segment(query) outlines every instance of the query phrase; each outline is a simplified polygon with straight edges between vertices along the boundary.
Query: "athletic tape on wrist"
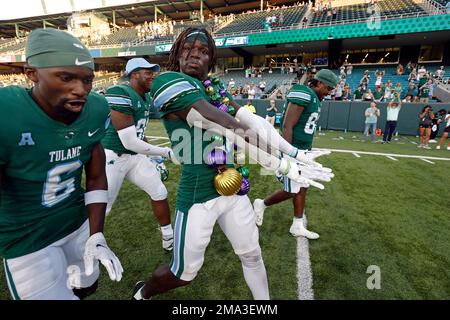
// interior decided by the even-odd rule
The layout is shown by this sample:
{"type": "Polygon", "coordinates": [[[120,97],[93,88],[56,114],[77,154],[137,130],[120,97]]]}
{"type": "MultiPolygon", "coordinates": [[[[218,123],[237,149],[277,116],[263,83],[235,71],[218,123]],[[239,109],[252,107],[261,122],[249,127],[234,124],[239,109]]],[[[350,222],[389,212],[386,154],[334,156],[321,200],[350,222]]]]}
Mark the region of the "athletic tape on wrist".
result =
{"type": "Polygon", "coordinates": [[[107,203],[108,201],[108,191],[106,190],[94,190],[92,191],[86,192],[84,196],[85,196],[85,205],[88,205],[94,203],[107,203]]]}

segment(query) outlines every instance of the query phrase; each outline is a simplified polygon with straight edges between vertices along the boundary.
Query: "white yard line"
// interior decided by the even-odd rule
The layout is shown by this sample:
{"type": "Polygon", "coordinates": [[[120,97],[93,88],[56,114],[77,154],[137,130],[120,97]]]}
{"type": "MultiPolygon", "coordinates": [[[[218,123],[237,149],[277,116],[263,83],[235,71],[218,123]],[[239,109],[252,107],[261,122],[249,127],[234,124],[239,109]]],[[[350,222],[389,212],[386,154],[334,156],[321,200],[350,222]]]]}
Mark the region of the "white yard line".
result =
{"type": "MultiPolygon", "coordinates": [[[[311,265],[309,253],[309,243],[307,237],[297,237],[297,268],[298,290],[298,300],[314,300],[314,293],[312,287],[312,282],[313,284],[311,265]]],[[[305,214],[305,228],[307,223],[305,214]]]]}
{"type": "Polygon", "coordinates": [[[330,149],[313,148],[313,150],[328,150],[333,152],[344,153],[352,153],[371,155],[383,156],[387,157],[389,156],[397,158],[409,158],[424,159],[433,160],[450,161],[450,158],[440,157],[435,157],[419,155],[413,155],[397,154],[387,153],[371,152],[352,150],[330,149]]]}
{"type": "Polygon", "coordinates": [[[171,143],[169,140],[168,142],[160,143],[162,144],[157,144],[156,146],[160,147],[166,145],[167,145],[171,143]]]}
{"type": "Polygon", "coordinates": [[[357,153],[353,152],[352,154],[356,157],[358,158],[362,157],[357,153]]]}
{"type": "Polygon", "coordinates": [[[398,161],[399,160],[391,156],[385,156],[388,158],[394,161],[398,161]]]}
{"type": "Polygon", "coordinates": [[[436,164],[435,163],[426,159],[422,158],[421,160],[428,163],[432,164],[436,164]]]}
{"type": "Polygon", "coordinates": [[[150,139],[155,140],[160,139],[169,140],[169,139],[168,137],[160,136],[146,136],[147,139],[150,139]]]}

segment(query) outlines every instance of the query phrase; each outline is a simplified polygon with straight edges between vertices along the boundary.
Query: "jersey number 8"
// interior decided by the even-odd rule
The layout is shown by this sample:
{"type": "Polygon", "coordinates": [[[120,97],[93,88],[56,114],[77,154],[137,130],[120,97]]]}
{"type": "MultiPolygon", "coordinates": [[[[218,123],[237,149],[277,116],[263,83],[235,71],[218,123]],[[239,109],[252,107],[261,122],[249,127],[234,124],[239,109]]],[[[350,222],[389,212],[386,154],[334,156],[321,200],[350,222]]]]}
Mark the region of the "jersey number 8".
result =
{"type": "Polygon", "coordinates": [[[311,114],[308,119],[305,126],[304,131],[307,134],[314,134],[315,128],[316,130],[317,123],[318,117],[319,119],[319,114],[316,112],[315,112],[311,114]]]}

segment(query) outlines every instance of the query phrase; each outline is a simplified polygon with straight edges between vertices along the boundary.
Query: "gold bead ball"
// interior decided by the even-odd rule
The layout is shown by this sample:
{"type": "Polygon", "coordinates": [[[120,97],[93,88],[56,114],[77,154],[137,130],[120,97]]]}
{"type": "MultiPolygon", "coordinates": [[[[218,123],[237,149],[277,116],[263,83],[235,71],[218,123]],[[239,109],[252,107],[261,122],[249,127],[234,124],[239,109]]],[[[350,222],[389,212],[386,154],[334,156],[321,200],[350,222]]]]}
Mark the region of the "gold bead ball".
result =
{"type": "Polygon", "coordinates": [[[211,86],[210,86],[206,88],[206,92],[210,95],[214,94],[214,88],[211,86]]]}
{"type": "Polygon", "coordinates": [[[214,185],[217,191],[221,195],[226,196],[230,196],[236,194],[240,190],[242,183],[242,175],[235,169],[231,168],[227,168],[227,169],[217,174],[214,179],[214,185]]]}
{"type": "Polygon", "coordinates": [[[224,104],[229,105],[230,103],[230,99],[228,97],[224,97],[226,98],[223,98],[223,102],[224,104]]]}

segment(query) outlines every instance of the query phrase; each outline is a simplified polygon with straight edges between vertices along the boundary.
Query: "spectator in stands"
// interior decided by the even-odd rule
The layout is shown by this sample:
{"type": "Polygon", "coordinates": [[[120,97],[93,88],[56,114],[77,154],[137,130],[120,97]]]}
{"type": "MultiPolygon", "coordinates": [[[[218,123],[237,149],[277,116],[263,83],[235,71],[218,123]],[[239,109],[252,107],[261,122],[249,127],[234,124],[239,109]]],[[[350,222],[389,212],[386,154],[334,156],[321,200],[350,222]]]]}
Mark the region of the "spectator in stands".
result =
{"type": "Polygon", "coordinates": [[[236,83],[235,82],[233,78],[231,78],[228,84],[228,91],[231,91],[231,89],[235,88],[236,83]]]}
{"type": "Polygon", "coordinates": [[[403,90],[400,82],[397,82],[396,86],[393,91],[393,97],[392,97],[394,102],[398,102],[401,101],[401,97],[402,93],[403,90]]]}
{"type": "Polygon", "coordinates": [[[275,117],[278,110],[276,107],[276,105],[275,100],[271,99],[269,103],[269,107],[266,109],[267,113],[266,116],[266,120],[274,126],[275,122],[275,117]]]}
{"type": "Polygon", "coordinates": [[[400,99],[398,102],[392,101],[390,101],[387,107],[387,119],[383,136],[383,143],[390,143],[393,134],[394,134],[397,124],[399,112],[402,106],[402,103],[400,99]]]}
{"type": "Polygon", "coordinates": [[[259,88],[263,94],[265,91],[266,85],[266,81],[262,80],[261,80],[259,84],[259,88]]]}
{"type": "Polygon", "coordinates": [[[256,90],[255,85],[254,83],[251,83],[250,88],[248,91],[248,99],[255,99],[256,94],[256,90]]]}
{"type": "Polygon", "coordinates": [[[411,61],[409,61],[405,69],[405,73],[409,75],[412,71],[413,70],[413,66],[411,61]]]}
{"type": "Polygon", "coordinates": [[[408,80],[410,82],[415,82],[417,79],[417,73],[415,68],[414,67],[409,75],[408,80]]]}
{"type": "Polygon", "coordinates": [[[365,128],[363,134],[362,139],[365,143],[367,135],[370,129],[371,132],[371,140],[374,141],[375,139],[375,134],[376,130],[377,120],[380,115],[380,112],[375,102],[370,103],[370,107],[365,110],[365,128]]]}
{"type": "Polygon", "coordinates": [[[353,66],[350,64],[348,64],[346,69],[347,75],[348,76],[352,74],[353,66]]]}
{"type": "Polygon", "coordinates": [[[349,86],[347,84],[344,88],[343,94],[342,96],[342,100],[345,101],[350,101],[351,99],[351,90],[349,86]]]}
{"type": "Polygon", "coordinates": [[[393,97],[393,93],[394,89],[392,87],[393,85],[391,81],[389,80],[386,85],[385,89],[384,90],[384,98],[385,102],[390,102],[393,97]]]}
{"type": "Polygon", "coordinates": [[[248,82],[244,84],[244,86],[241,93],[242,95],[242,99],[248,99],[248,92],[250,88],[250,86],[248,82]]]}
{"type": "MultiPolygon", "coordinates": [[[[450,108],[447,112],[447,113],[444,120],[445,126],[444,132],[443,132],[442,136],[438,142],[436,149],[440,149],[443,142],[447,139],[450,132],[450,108]]],[[[450,150],[450,140],[447,147],[447,150],[450,150]]]]}
{"type": "Polygon", "coordinates": [[[364,93],[364,91],[361,85],[360,85],[354,93],[353,97],[353,101],[362,101],[364,93]]]}
{"type": "Polygon", "coordinates": [[[335,89],[335,91],[334,100],[338,101],[342,101],[342,97],[344,92],[344,87],[345,81],[343,84],[342,81],[338,83],[335,89]]]}
{"type": "Polygon", "coordinates": [[[434,118],[434,114],[432,109],[430,105],[425,105],[422,110],[419,114],[419,131],[420,143],[418,147],[418,148],[431,149],[428,144],[429,144],[429,140],[431,132],[432,120],[434,118]]]}
{"type": "Polygon", "coordinates": [[[256,109],[254,105],[253,105],[251,100],[249,100],[248,99],[247,104],[244,105],[244,107],[254,114],[256,114],[256,109]]]}
{"type": "Polygon", "coordinates": [[[364,73],[363,77],[361,78],[360,83],[361,84],[367,87],[368,83],[369,85],[370,79],[370,75],[368,70],[367,69],[364,73]]]}
{"type": "Polygon", "coordinates": [[[442,66],[435,72],[435,76],[438,80],[442,80],[444,76],[445,73],[444,66],[442,66]]]}
{"type": "Polygon", "coordinates": [[[370,101],[374,101],[374,96],[371,90],[372,89],[366,89],[368,90],[364,93],[363,98],[363,100],[368,102],[370,101]]]}
{"type": "Polygon", "coordinates": [[[419,101],[424,103],[428,103],[430,95],[432,80],[429,80],[423,85],[419,88],[419,101]]]}
{"type": "Polygon", "coordinates": [[[417,79],[420,81],[421,78],[425,76],[427,72],[425,67],[422,65],[423,66],[419,66],[419,68],[417,72],[417,79]]]}
{"type": "Polygon", "coordinates": [[[414,82],[409,82],[408,87],[406,94],[405,101],[408,102],[417,102],[418,96],[418,89],[414,82]]]}
{"type": "Polygon", "coordinates": [[[383,101],[384,93],[383,93],[381,85],[377,86],[376,85],[376,89],[374,93],[373,92],[373,97],[375,102],[381,102],[383,101]]]}
{"type": "Polygon", "coordinates": [[[399,64],[397,67],[397,75],[399,76],[403,75],[404,69],[402,64],[399,64]]]}
{"type": "Polygon", "coordinates": [[[382,79],[384,75],[384,71],[380,71],[378,70],[375,72],[376,78],[375,86],[381,86],[382,82],[382,79]]]}
{"type": "Polygon", "coordinates": [[[308,21],[308,19],[305,15],[302,21],[302,28],[306,28],[308,21]]]}

